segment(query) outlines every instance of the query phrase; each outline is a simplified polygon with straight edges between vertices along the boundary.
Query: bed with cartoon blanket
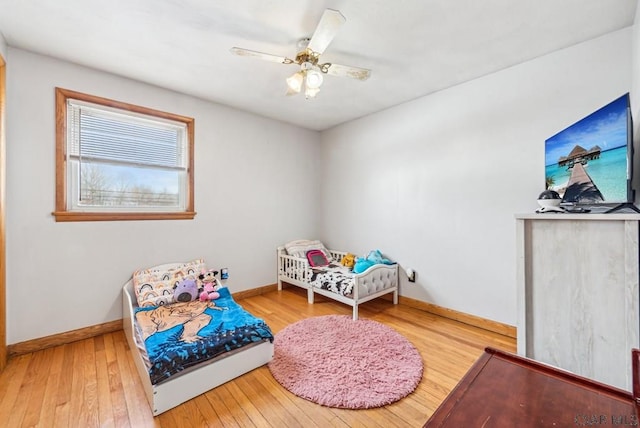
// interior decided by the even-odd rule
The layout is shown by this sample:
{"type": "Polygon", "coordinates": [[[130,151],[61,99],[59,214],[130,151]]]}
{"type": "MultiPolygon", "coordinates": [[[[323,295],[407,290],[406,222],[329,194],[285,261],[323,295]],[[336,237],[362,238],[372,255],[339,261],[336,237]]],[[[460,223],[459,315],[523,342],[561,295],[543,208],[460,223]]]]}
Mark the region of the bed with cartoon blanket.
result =
{"type": "Polygon", "coordinates": [[[351,306],[354,320],[358,320],[358,308],[360,304],[392,292],[394,305],[398,303],[398,265],[394,263],[372,263],[361,272],[356,273],[342,264],[342,259],[350,253],[327,249],[320,240],[296,240],[277,248],[277,255],[278,289],[282,290],[282,283],[292,284],[306,289],[309,303],[314,303],[314,294],[318,294],[351,306]],[[308,252],[318,250],[324,254],[328,264],[320,267],[312,267],[305,256],[308,252]]]}
{"type": "Polygon", "coordinates": [[[227,287],[219,288],[220,297],[213,302],[196,301],[149,308],[137,308],[135,312],[136,322],[149,359],[149,378],[154,385],[167,379],[171,376],[209,359],[254,343],[274,339],[268,326],[260,319],[247,312],[233,300],[227,287]]]}
{"type": "Polygon", "coordinates": [[[226,286],[219,288],[220,297],[213,301],[175,302],[158,306],[139,306],[134,290],[133,281],[129,280],[123,288],[123,317],[125,333],[137,368],[153,413],[157,415],[240,375],[268,363],[273,355],[273,334],[266,323],[248,312],[236,302],[226,286]]]}

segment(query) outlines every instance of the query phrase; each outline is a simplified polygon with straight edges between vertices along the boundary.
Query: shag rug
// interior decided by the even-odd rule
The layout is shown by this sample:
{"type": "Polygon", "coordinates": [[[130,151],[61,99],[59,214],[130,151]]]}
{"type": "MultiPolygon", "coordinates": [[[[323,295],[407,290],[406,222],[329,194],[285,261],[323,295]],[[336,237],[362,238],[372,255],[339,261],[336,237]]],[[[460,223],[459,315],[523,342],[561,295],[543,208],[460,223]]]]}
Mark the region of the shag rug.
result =
{"type": "Polygon", "coordinates": [[[274,336],[274,356],[268,366],[274,378],[285,388],[296,395],[324,406],[353,409],[365,409],[383,406],[401,399],[415,390],[422,378],[423,364],[420,354],[409,341],[393,329],[373,320],[360,319],[354,322],[350,316],[332,315],[309,318],[289,325],[274,336]]]}

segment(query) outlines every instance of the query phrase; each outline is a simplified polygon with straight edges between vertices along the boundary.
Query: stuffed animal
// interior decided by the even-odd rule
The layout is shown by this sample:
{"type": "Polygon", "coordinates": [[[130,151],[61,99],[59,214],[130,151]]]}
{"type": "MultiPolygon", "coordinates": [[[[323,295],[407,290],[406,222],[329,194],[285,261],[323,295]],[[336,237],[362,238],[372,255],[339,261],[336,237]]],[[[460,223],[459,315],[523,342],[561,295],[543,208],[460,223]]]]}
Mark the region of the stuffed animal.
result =
{"type": "Polygon", "coordinates": [[[195,300],[198,296],[198,287],[196,281],[192,279],[182,279],[174,285],[174,300],[177,302],[189,302],[195,300]]]}
{"type": "Polygon", "coordinates": [[[218,299],[220,296],[220,292],[216,291],[214,285],[211,283],[206,283],[202,288],[199,297],[200,301],[212,301],[218,299]]]}
{"type": "Polygon", "coordinates": [[[357,257],[353,268],[353,272],[357,274],[366,271],[370,267],[376,264],[395,264],[388,259],[384,258],[380,250],[371,250],[366,258],[357,257]]]}
{"type": "Polygon", "coordinates": [[[218,274],[218,271],[212,270],[208,270],[202,269],[200,274],[198,277],[202,284],[207,283],[214,283],[214,287],[217,283],[216,275],[218,274]]]}
{"type": "Polygon", "coordinates": [[[205,271],[204,268],[198,278],[201,282],[199,297],[200,301],[210,301],[218,299],[220,296],[219,292],[217,291],[218,287],[218,281],[216,277],[215,277],[218,273],[218,271],[212,270],[205,271]]]}
{"type": "Polygon", "coordinates": [[[348,253],[342,258],[341,263],[342,265],[351,269],[353,269],[353,268],[355,264],[355,255],[350,253],[348,253]]]}

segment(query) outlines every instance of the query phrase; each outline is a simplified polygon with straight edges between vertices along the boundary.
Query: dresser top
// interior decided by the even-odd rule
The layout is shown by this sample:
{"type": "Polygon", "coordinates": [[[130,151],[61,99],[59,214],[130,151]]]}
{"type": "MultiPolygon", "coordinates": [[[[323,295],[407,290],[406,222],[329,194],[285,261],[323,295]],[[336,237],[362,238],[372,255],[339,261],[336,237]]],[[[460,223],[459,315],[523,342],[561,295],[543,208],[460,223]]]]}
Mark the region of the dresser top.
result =
{"type": "Polygon", "coordinates": [[[534,220],[579,220],[620,221],[633,220],[640,221],[640,214],[634,213],[613,213],[609,214],[599,213],[555,213],[551,212],[547,213],[534,213],[515,214],[515,219],[534,220]]]}

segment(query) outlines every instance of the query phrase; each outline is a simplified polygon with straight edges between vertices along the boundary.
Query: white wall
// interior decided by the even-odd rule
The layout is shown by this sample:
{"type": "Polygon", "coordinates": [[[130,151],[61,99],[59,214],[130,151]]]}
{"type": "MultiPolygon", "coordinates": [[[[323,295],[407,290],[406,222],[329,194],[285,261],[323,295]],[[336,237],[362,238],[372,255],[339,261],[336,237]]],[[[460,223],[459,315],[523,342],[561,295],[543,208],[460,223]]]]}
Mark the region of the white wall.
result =
{"type": "Polygon", "coordinates": [[[322,236],[329,246],[363,254],[376,247],[405,267],[413,267],[418,273],[417,283],[410,284],[402,274],[401,295],[512,325],[516,324],[515,213],[535,211],[537,197],[544,188],[544,140],[630,90],[632,29],[628,28],[387,110],[322,133],[323,159],[323,195],[322,236]]]}
{"type": "Polygon", "coordinates": [[[319,173],[316,161],[320,153],[320,134],[191,97],[9,47],[10,61],[7,68],[7,190],[6,224],[7,236],[7,337],[10,344],[121,318],[121,287],[135,269],[161,263],[203,257],[212,268],[229,267],[231,292],[275,283],[275,247],[294,238],[317,235],[319,220],[315,200],[320,188],[319,173]],[[54,90],[57,86],[195,118],[195,201],[197,215],[194,221],[156,221],[56,223],[52,215],[55,199],[55,145],[54,90]]]}
{"type": "Polygon", "coordinates": [[[4,58],[6,63],[7,55],[7,46],[4,37],[0,31],[0,56],[4,58]]]}

